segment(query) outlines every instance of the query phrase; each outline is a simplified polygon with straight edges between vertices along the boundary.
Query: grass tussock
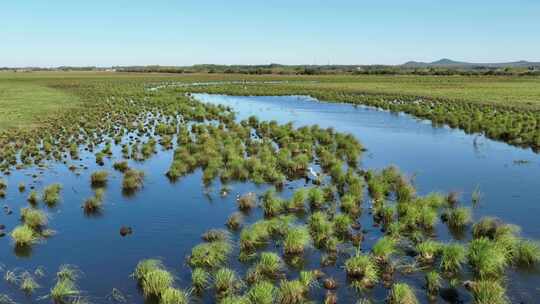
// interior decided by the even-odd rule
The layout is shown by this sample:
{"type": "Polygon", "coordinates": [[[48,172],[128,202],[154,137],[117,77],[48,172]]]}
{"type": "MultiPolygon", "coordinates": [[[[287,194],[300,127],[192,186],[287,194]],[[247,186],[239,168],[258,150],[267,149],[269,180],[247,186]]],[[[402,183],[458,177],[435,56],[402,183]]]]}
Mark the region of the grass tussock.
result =
{"type": "Polygon", "coordinates": [[[91,183],[92,187],[101,187],[105,186],[108,180],[109,173],[108,172],[104,170],[100,170],[100,171],[93,172],[91,175],[91,183]]]}
{"type": "Polygon", "coordinates": [[[55,183],[57,184],[52,184],[44,188],[42,196],[42,199],[47,205],[52,206],[56,205],[60,200],[60,192],[62,188],[61,184],[55,183]]]}
{"type": "Polygon", "coordinates": [[[419,302],[412,287],[405,283],[397,283],[392,286],[387,301],[388,304],[418,304],[419,302]]]}

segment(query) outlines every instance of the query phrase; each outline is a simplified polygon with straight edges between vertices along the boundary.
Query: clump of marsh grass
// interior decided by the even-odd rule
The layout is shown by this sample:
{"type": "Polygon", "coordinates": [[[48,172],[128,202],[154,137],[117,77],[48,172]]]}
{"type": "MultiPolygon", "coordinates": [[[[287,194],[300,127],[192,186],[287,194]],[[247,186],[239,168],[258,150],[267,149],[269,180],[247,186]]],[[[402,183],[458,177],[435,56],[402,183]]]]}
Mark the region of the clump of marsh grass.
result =
{"type": "Polygon", "coordinates": [[[474,205],[478,205],[480,202],[482,197],[482,193],[478,185],[477,185],[473,191],[471,195],[472,204],[474,205]]]}
{"type": "Polygon", "coordinates": [[[237,199],[238,208],[243,211],[248,211],[256,207],[256,197],[255,193],[251,192],[248,193],[241,196],[237,199]]]}
{"type": "Polygon", "coordinates": [[[123,173],[127,171],[129,168],[128,162],[126,161],[118,161],[120,162],[116,162],[113,164],[113,168],[118,171],[123,173]]]}
{"type": "Polygon", "coordinates": [[[282,270],[284,265],[282,260],[280,256],[275,253],[271,252],[263,252],[260,256],[259,261],[248,271],[247,278],[247,282],[254,283],[266,279],[271,280],[275,279],[282,270]]]}
{"type": "Polygon", "coordinates": [[[39,238],[38,234],[30,227],[26,225],[22,225],[15,227],[11,233],[11,236],[16,246],[23,247],[30,246],[38,242],[39,238]]]}
{"type": "Polygon", "coordinates": [[[275,296],[276,290],[275,286],[271,283],[267,281],[261,281],[256,283],[248,290],[247,295],[251,303],[264,304],[273,304],[275,296]]]}
{"type": "Polygon", "coordinates": [[[99,170],[101,171],[97,171],[91,174],[91,183],[92,187],[102,187],[106,185],[108,178],[108,172],[104,170],[99,170]]]}
{"type": "Polygon", "coordinates": [[[20,289],[29,294],[33,293],[36,289],[40,287],[40,286],[35,280],[33,276],[28,272],[24,272],[21,276],[21,280],[20,289]]]}
{"type": "Polygon", "coordinates": [[[364,255],[358,252],[356,255],[348,259],[345,263],[345,269],[349,277],[354,280],[359,282],[362,286],[366,287],[370,287],[374,285],[378,280],[378,269],[376,264],[372,257],[368,255],[364,255]]]}
{"type": "Polygon", "coordinates": [[[215,242],[207,243],[203,243],[198,245],[193,248],[191,254],[189,258],[189,264],[193,267],[202,267],[215,268],[224,265],[232,248],[228,241],[217,241],[215,242]]]}
{"type": "Polygon", "coordinates": [[[299,279],[300,280],[291,280],[293,281],[286,280],[282,280],[278,289],[276,299],[278,304],[298,304],[305,303],[307,299],[306,298],[310,285],[306,285],[306,282],[299,279]]]}
{"type": "Polygon", "coordinates": [[[139,281],[143,280],[146,275],[150,272],[154,270],[160,269],[164,269],[163,263],[160,260],[156,259],[146,259],[139,262],[138,263],[134,272],[132,275],[134,277],[139,281]]]}
{"type": "Polygon", "coordinates": [[[379,261],[384,262],[388,261],[388,260],[390,256],[391,255],[396,252],[396,241],[390,237],[384,236],[377,241],[372,248],[372,251],[375,258],[379,261]]]}
{"type": "Polygon", "coordinates": [[[49,295],[55,302],[60,303],[69,303],[79,298],[80,291],[76,284],[76,281],[79,275],[79,271],[74,267],[70,265],[62,265],[56,275],[57,280],[55,285],[50,291],[49,295]]]}
{"type": "Polygon", "coordinates": [[[157,269],[149,272],[145,275],[140,283],[145,297],[150,297],[152,296],[161,297],[165,291],[172,287],[174,281],[174,277],[171,273],[164,269],[157,269]]]}
{"type": "Polygon", "coordinates": [[[221,229],[210,229],[202,235],[202,239],[208,242],[212,242],[221,241],[228,242],[230,239],[230,234],[228,231],[221,229]]]}
{"type": "Polygon", "coordinates": [[[21,181],[18,185],[18,189],[20,193],[21,191],[21,193],[25,191],[26,189],[26,187],[24,183],[22,182],[21,181]]]}
{"type": "Polygon", "coordinates": [[[242,251],[246,251],[250,252],[254,250],[258,247],[266,243],[266,242],[270,236],[269,227],[268,223],[264,221],[260,221],[255,223],[250,226],[243,229],[240,234],[240,248],[242,251]]]}
{"type": "Polygon", "coordinates": [[[139,190],[142,186],[144,175],[145,174],[141,171],[133,169],[128,169],[124,174],[122,186],[124,191],[126,192],[130,192],[139,190]]]}
{"type": "Polygon", "coordinates": [[[172,287],[174,280],[174,278],[172,274],[166,270],[161,261],[156,259],[145,259],[138,263],[134,272],[133,275],[139,283],[146,298],[154,296],[159,298],[163,295],[165,291],[172,287]]]}
{"type": "Polygon", "coordinates": [[[334,217],[333,221],[334,225],[334,229],[337,233],[341,235],[345,235],[349,233],[350,227],[353,221],[349,215],[345,214],[339,214],[334,217]]]}
{"type": "Polygon", "coordinates": [[[481,280],[472,283],[471,288],[472,293],[475,304],[507,304],[511,302],[506,295],[506,291],[499,281],[493,280],[481,280]]]}
{"type": "Polygon", "coordinates": [[[440,243],[432,240],[426,240],[416,245],[416,249],[419,255],[420,260],[424,261],[425,262],[429,262],[433,261],[436,256],[441,252],[442,247],[440,243]]]}
{"type": "Polygon", "coordinates": [[[35,205],[37,204],[39,200],[39,196],[37,192],[35,191],[31,191],[28,196],[27,200],[31,205],[35,205]]]}
{"type": "Polygon", "coordinates": [[[273,217],[278,215],[282,212],[284,208],[284,204],[283,200],[276,196],[275,191],[274,189],[270,189],[263,194],[261,207],[263,208],[263,209],[265,216],[269,217],[273,217]]]}
{"type": "Polygon", "coordinates": [[[448,244],[442,246],[441,262],[440,265],[442,271],[450,274],[454,274],[458,273],[461,268],[467,257],[466,250],[464,246],[456,243],[448,244]]]}
{"type": "Polygon", "coordinates": [[[308,226],[312,237],[316,245],[324,248],[328,246],[328,241],[331,240],[334,234],[334,227],[333,223],[329,221],[327,215],[321,211],[313,212],[308,221],[308,226]]]}
{"type": "Polygon", "coordinates": [[[195,268],[194,270],[193,268],[191,279],[192,277],[192,284],[195,291],[200,292],[201,292],[208,287],[209,281],[209,276],[208,272],[201,268],[195,268]]]}
{"type": "Polygon", "coordinates": [[[458,208],[453,208],[448,211],[446,217],[447,215],[447,221],[450,228],[459,230],[464,228],[467,224],[471,222],[472,217],[471,215],[471,211],[469,208],[461,207],[456,207],[458,208]]]}
{"type": "Polygon", "coordinates": [[[162,292],[159,304],[188,304],[189,302],[189,294],[185,291],[170,287],[169,287],[162,292]]]}
{"type": "Polygon", "coordinates": [[[415,304],[419,303],[417,299],[413,289],[409,285],[405,283],[397,283],[392,286],[387,301],[388,304],[415,304]]]}
{"type": "Polygon", "coordinates": [[[426,285],[426,289],[429,295],[432,297],[437,295],[442,285],[441,284],[441,276],[435,271],[431,271],[427,273],[426,273],[425,277],[426,285]]]}
{"type": "Polygon", "coordinates": [[[21,219],[23,223],[27,226],[31,228],[35,231],[39,231],[42,228],[47,225],[48,221],[48,216],[42,211],[38,209],[31,208],[25,207],[26,208],[21,208],[20,215],[21,213],[21,219]]]}
{"type": "Polygon", "coordinates": [[[474,238],[478,238],[485,237],[491,240],[498,240],[507,237],[512,237],[516,235],[519,231],[519,227],[512,225],[503,223],[500,219],[492,217],[482,217],[478,222],[473,225],[472,233],[474,238]]]}
{"type": "Polygon", "coordinates": [[[307,191],[305,188],[301,188],[297,190],[296,190],[293,195],[291,199],[286,203],[287,207],[286,207],[289,212],[299,212],[304,211],[305,207],[305,203],[307,198],[307,191]]]}
{"type": "Polygon", "coordinates": [[[52,206],[59,202],[60,198],[60,192],[62,188],[61,184],[56,183],[48,186],[44,188],[42,196],[42,199],[47,205],[52,206]]]}
{"type": "Polygon", "coordinates": [[[243,214],[239,212],[234,212],[236,213],[231,214],[227,220],[226,225],[229,229],[234,230],[238,230],[242,225],[243,220],[244,218],[243,214]]]}
{"type": "Polygon", "coordinates": [[[95,195],[85,200],[83,206],[85,213],[90,214],[101,211],[103,207],[103,202],[104,190],[103,188],[99,188],[95,190],[95,195]]]}
{"type": "Polygon", "coordinates": [[[540,245],[536,242],[528,240],[519,240],[516,245],[513,253],[515,262],[519,265],[526,266],[530,267],[540,262],[540,245]]]}
{"type": "Polygon", "coordinates": [[[285,254],[300,254],[304,252],[304,250],[310,241],[310,236],[309,232],[307,228],[303,226],[299,226],[297,227],[293,227],[288,230],[283,241],[284,250],[285,254]]]}
{"type": "Polygon", "coordinates": [[[220,268],[214,275],[213,280],[214,286],[218,295],[221,296],[229,295],[233,293],[241,287],[241,285],[237,275],[234,271],[228,268],[220,268]]]}
{"type": "Polygon", "coordinates": [[[480,238],[471,241],[467,254],[469,262],[479,276],[484,279],[487,278],[496,278],[502,274],[509,262],[508,258],[509,258],[504,246],[501,246],[495,242],[485,238],[480,238]]]}
{"type": "Polygon", "coordinates": [[[308,190],[307,197],[308,195],[308,201],[310,205],[313,209],[317,209],[323,207],[325,203],[325,197],[324,193],[322,189],[318,187],[313,187],[308,190]]]}

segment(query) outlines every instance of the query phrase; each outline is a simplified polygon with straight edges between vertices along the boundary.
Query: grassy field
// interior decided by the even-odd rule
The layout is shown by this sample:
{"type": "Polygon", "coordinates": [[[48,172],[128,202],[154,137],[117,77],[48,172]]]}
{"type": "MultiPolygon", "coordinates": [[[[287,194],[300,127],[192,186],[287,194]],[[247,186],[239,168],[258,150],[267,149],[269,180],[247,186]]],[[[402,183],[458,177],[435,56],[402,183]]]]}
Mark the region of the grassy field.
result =
{"type": "Polygon", "coordinates": [[[458,102],[462,101],[493,105],[515,106],[530,111],[540,110],[540,78],[530,77],[489,76],[374,76],[308,76],[272,75],[204,74],[165,74],[97,72],[40,72],[24,73],[2,72],[0,76],[0,129],[37,126],[42,118],[76,107],[81,106],[82,102],[77,95],[61,89],[66,86],[88,82],[120,82],[149,83],[169,81],[187,82],[244,80],[257,81],[282,80],[288,82],[277,85],[282,89],[290,88],[294,91],[299,88],[324,90],[347,93],[379,94],[424,97],[458,102]]]}
{"type": "Polygon", "coordinates": [[[34,127],[38,125],[41,119],[67,109],[71,109],[80,106],[79,98],[62,91],[48,87],[43,85],[25,82],[5,81],[0,81],[0,129],[13,128],[23,128],[34,127]]]}

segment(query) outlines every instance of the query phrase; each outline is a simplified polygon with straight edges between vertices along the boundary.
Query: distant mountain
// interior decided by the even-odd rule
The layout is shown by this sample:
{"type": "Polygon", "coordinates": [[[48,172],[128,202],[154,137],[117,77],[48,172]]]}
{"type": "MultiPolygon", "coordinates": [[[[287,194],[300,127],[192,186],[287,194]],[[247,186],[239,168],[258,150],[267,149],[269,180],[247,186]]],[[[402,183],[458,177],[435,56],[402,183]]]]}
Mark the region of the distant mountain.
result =
{"type": "Polygon", "coordinates": [[[494,68],[515,67],[540,67],[540,62],[518,61],[513,62],[495,63],[475,63],[455,61],[447,58],[444,58],[439,60],[431,62],[426,62],[410,61],[403,64],[400,66],[407,67],[442,67],[463,68],[486,67],[494,68]]]}

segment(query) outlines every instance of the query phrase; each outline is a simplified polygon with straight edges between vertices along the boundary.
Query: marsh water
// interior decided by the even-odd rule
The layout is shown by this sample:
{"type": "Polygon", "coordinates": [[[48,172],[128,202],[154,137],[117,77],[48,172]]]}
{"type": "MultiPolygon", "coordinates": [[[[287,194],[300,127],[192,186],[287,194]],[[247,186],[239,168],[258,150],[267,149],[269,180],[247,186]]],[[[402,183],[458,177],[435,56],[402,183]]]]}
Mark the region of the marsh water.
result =
{"type": "MultiPolygon", "coordinates": [[[[33,270],[42,265],[47,274],[38,281],[42,287],[29,297],[4,280],[0,280],[0,293],[8,294],[19,303],[35,303],[39,297],[47,294],[54,282],[54,274],[61,264],[75,264],[83,274],[77,284],[92,303],[116,303],[110,295],[114,288],[122,292],[128,303],[145,303],[135,280],[129,277],[138,261],[145,258],[158,257],[177,277],[177,284],[189,288],[191,272],[185,261],[192,247],[201,242],[200,235],[210,228],[222,228],[229,215],[236,210],[235,196],[249,191],[263,192],[267,187],[244,183],[232,183],[230,194],[224,197],[220,196],[220,183],[215,181],[210,188],[203,187],[200,170],[172,184],[165,176],[173,156],[173,150],[161,151],[145,162],[129,161],[131,167],[142,169],[145,173],[144,188],[132,196],[123,196],[121,189],[122,175],[110,169],[114,161],[120,158],[120,150],[116,148],[113,159],[106,159],[104,168],[96,165],[92,153],[81,153],[82,160],[75,164],[89,166],[72,172],[63,164],[52,164],[47,168],[18,170],[5,177],[9,184],[6,197],[0,203],[15,211],[12,215],[1,213],[0,222],[9,231],[19,223],[18,209],[27,205],[26,198],[30,186],[40,189],[49,184],[59,182],[63,184],[62,201],[57,207],[48,210],[51,228],[57,231],[56,235],[24,252],[15,251],[8,236],[0,238],[0,263],[4,269],[33,270]],[[98,216],[86,217],[81,208],[84,200],[92,194],[88,178],[93,171],[106,168],[111,174],[106,190],[104,211],[98,216]],[[124,237],[120,236],[119,229],[123,225],[132,227],[134,234],[124,237]],[[21,181],[27,185],[27,191],[20,194],[16,186],[21,181]]],[[[394,164],[413,178],[419,193],[459,191],[464,205],[471,206],[476,220],[484,215],[495,216],[522,227],[522,236],[540,240],[540,163],[537,153],[441,126],[434,126],[428,121],[418,120],[405,114],[394,114],[376,109],[345,104],[320,102],[309,97],[297,96],[267,97],[243,97],[201,94],[194,94],[200,101],[231,106],[237,113],[238,120],[254,115],[263,120],[275,120],[281,123],[292,122],[297,126],[317,124],[322,127],[331,127],[338,131],[352,133],[367,149],[360,160],[363,168],[381,168],[394,164]],[[480,189],[482,197],[479,204],[472,206],[471,195],[475,189],[480,189]]],[[[523,269],[509,273],[508,292],[513,302],[535,303],[539,294],[540,273],[533,269],[523,269]]],[[[341,303],[355,302],[358,297],[355,292],[345,286],[344,270],[323,270],[334,274],[342,282],[338,294],[341,303]]],[[[380,235],[366,212],[361,221],[367,232],[365,246],[369,247],[380,235]]],[[[437,229],[437,238],[445,240],[467,238],[470,233],[460,236],[452,235],[442,224],[437,229]]],[[[471,302],[470,296],[458,287],[458,298],[442,295],[437,301],[471,302]]],[[[414,285],[417,290],[422,290],[423,274],[397,277],[414,285]]],[[[386,295],[384,287],[378,287],[366,294],[376,301],[382,301],[386,295]]],[[[320,268],[318,259],[314,250],[306,259],[306,269],[320,268]]],[[[323,288],[315,288],[311,299],[322,301],[324,293],[323,288]]],[[[293,186],[303,184],[303,180],[290,183],[282,195],[287,196],[293,186]]],[[[232,259],[232,267],[238,269],[247,267],[232,259]]],[[[212,298],[206,294],[200,301],[210,303],[212,298]]],[[[255,220],[261,217],[255,212],[249,218],[255,220]]],[[[428,301],[418,292],[418,297],[423,303],[428,301]]],[[[39,302],[50,302],[49,298],[39,302]]]]}

